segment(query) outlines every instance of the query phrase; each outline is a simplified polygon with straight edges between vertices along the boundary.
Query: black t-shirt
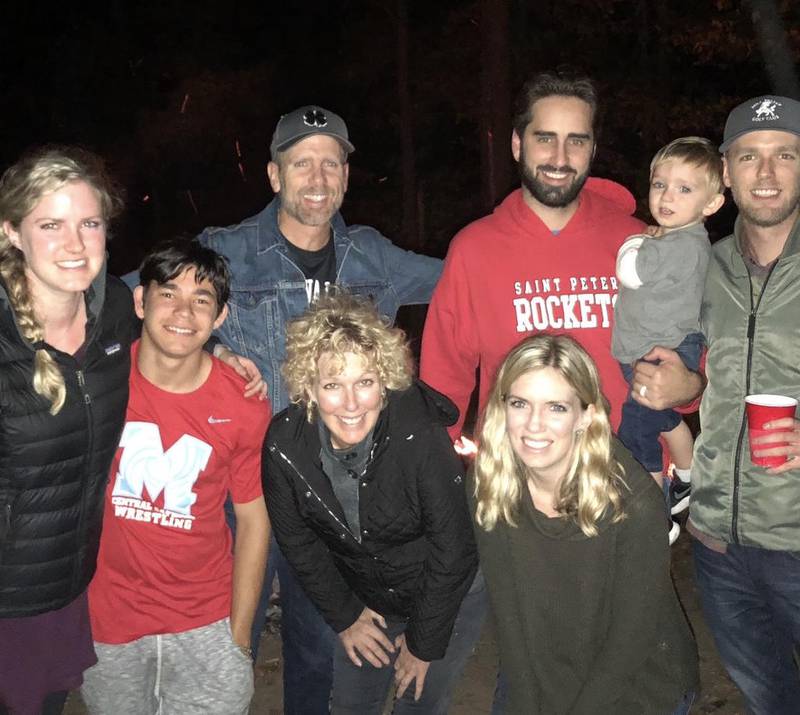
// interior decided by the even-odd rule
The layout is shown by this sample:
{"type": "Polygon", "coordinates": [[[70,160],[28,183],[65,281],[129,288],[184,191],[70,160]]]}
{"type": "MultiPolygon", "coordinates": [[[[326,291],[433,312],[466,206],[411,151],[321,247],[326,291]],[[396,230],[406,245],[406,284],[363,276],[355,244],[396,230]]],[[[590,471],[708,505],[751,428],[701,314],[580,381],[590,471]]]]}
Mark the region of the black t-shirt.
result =
{"type": "Polygon", "coordinates": [[[315,302],[320,295],[325,295],[335,282],[336,276],[336,259],[334,243],[331,237],[322,249],[312,251],[299,248],[287,240],[287,244],[290,257],[302,271],[306,280],[306,288],[309,304],[315,302]]]}

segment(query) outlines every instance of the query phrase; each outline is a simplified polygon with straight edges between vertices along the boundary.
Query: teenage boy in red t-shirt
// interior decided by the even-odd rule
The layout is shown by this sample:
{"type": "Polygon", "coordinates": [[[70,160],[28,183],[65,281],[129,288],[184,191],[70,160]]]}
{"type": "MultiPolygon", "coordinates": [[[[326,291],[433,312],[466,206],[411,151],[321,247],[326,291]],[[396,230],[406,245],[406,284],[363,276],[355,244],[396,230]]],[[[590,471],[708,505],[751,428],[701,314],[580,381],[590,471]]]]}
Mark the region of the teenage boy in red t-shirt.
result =
{"type": "Polygon", "coordinates": [[[242,396],[243,381],[234,371],[202,350],[211,333],[226,319],[230,277],[225,259],[196,242],[175,240],[162,243],[144,260],[134,297],[136,312],[143,321],[142,337],[132,348],[130,395],[125,425],[108,484],[97,572],[89,588],[90,613],[98,663],[86,672],[82,694],[92,713],[210,712],[219,715],[246,713],[254,690],[249,633],[264,574],[269,527],[260,480],[261,443],[269,420],[269,404],[242,396]],[[230,491],[238,523],[235,546],[224,516],[223,505],[230,491]]]}

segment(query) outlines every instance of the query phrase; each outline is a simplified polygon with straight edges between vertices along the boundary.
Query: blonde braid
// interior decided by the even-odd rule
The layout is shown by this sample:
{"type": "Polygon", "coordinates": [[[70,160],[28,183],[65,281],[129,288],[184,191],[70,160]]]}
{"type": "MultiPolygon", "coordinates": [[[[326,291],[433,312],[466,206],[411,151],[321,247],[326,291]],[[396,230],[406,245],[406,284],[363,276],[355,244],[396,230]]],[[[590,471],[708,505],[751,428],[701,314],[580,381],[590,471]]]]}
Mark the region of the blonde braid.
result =
{"type": "MultiPolygon", "coordinates": [[[[22,253],[10,244],[4,231],[0,230],[0,270],[19,329],[24,338],[35,345],[44,341],[44,328],[40,321],[36,318],[25,272],[25,261],[22,253]]],[[[34,369],[32,382],[35,392],[51,402],[50,413],[55,416],[63,406],[66,398],[66,389],[64,379],[55,361],[46,349],[40,348],[35,350],[34,369]]]]}

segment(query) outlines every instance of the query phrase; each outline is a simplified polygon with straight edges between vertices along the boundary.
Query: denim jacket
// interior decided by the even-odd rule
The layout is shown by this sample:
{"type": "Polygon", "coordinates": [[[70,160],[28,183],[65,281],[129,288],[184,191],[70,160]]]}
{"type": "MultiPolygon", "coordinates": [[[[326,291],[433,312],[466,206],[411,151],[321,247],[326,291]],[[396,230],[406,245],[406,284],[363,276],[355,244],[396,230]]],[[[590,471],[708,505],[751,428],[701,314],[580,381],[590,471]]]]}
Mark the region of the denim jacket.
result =
{"type": "MultiPolygon", "coordinates": [[[[202,244],[226,256],[230,262],[232,280],[228,317],[218,332],[219,338],[233,351],[255,361],[267,383],[274,414],[288,405],[287,391],[280,372],[285,353],[285,324],[292,318],[302,313],[308,305],[304,273],[291,259],[277,223],[280,202],[277,196],[263,211],[237,225],[226,228],[207,228],[198,237],[202,244]]],[[[442,261],[398,248],[373,228],[359,225],[347,226],[338,212],[331,221],[336,258],[336,283],[356,294],[367,295],[374,301],[380,313],[393,321],[400,306],[410,304],[423,304],[429,301],[442,269],[442,261]]]]}

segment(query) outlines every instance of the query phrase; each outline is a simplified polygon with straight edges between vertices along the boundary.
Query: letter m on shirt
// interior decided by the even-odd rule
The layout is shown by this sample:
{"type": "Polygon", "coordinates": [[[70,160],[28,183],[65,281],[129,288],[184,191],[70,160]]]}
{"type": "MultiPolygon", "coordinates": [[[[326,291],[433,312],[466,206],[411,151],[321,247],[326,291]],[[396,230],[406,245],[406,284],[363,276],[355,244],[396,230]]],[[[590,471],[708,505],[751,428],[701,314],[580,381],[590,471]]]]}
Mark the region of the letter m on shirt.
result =
{"type": "Polygon", "coordinates": [[[123,449],[112,495],[143,499],[143,488],[147,489],[150,499],[155,500],[163,491],[164,499],[164,509],[191,517],[191,508],[197,497],[192,489],[201,472],[206,466],[212,452],[211,446],[195,437],[183,434],[169,449],[164,451],[159,428],[157,424],[142,422],[127,422],[119,444],[123,449]]]}

